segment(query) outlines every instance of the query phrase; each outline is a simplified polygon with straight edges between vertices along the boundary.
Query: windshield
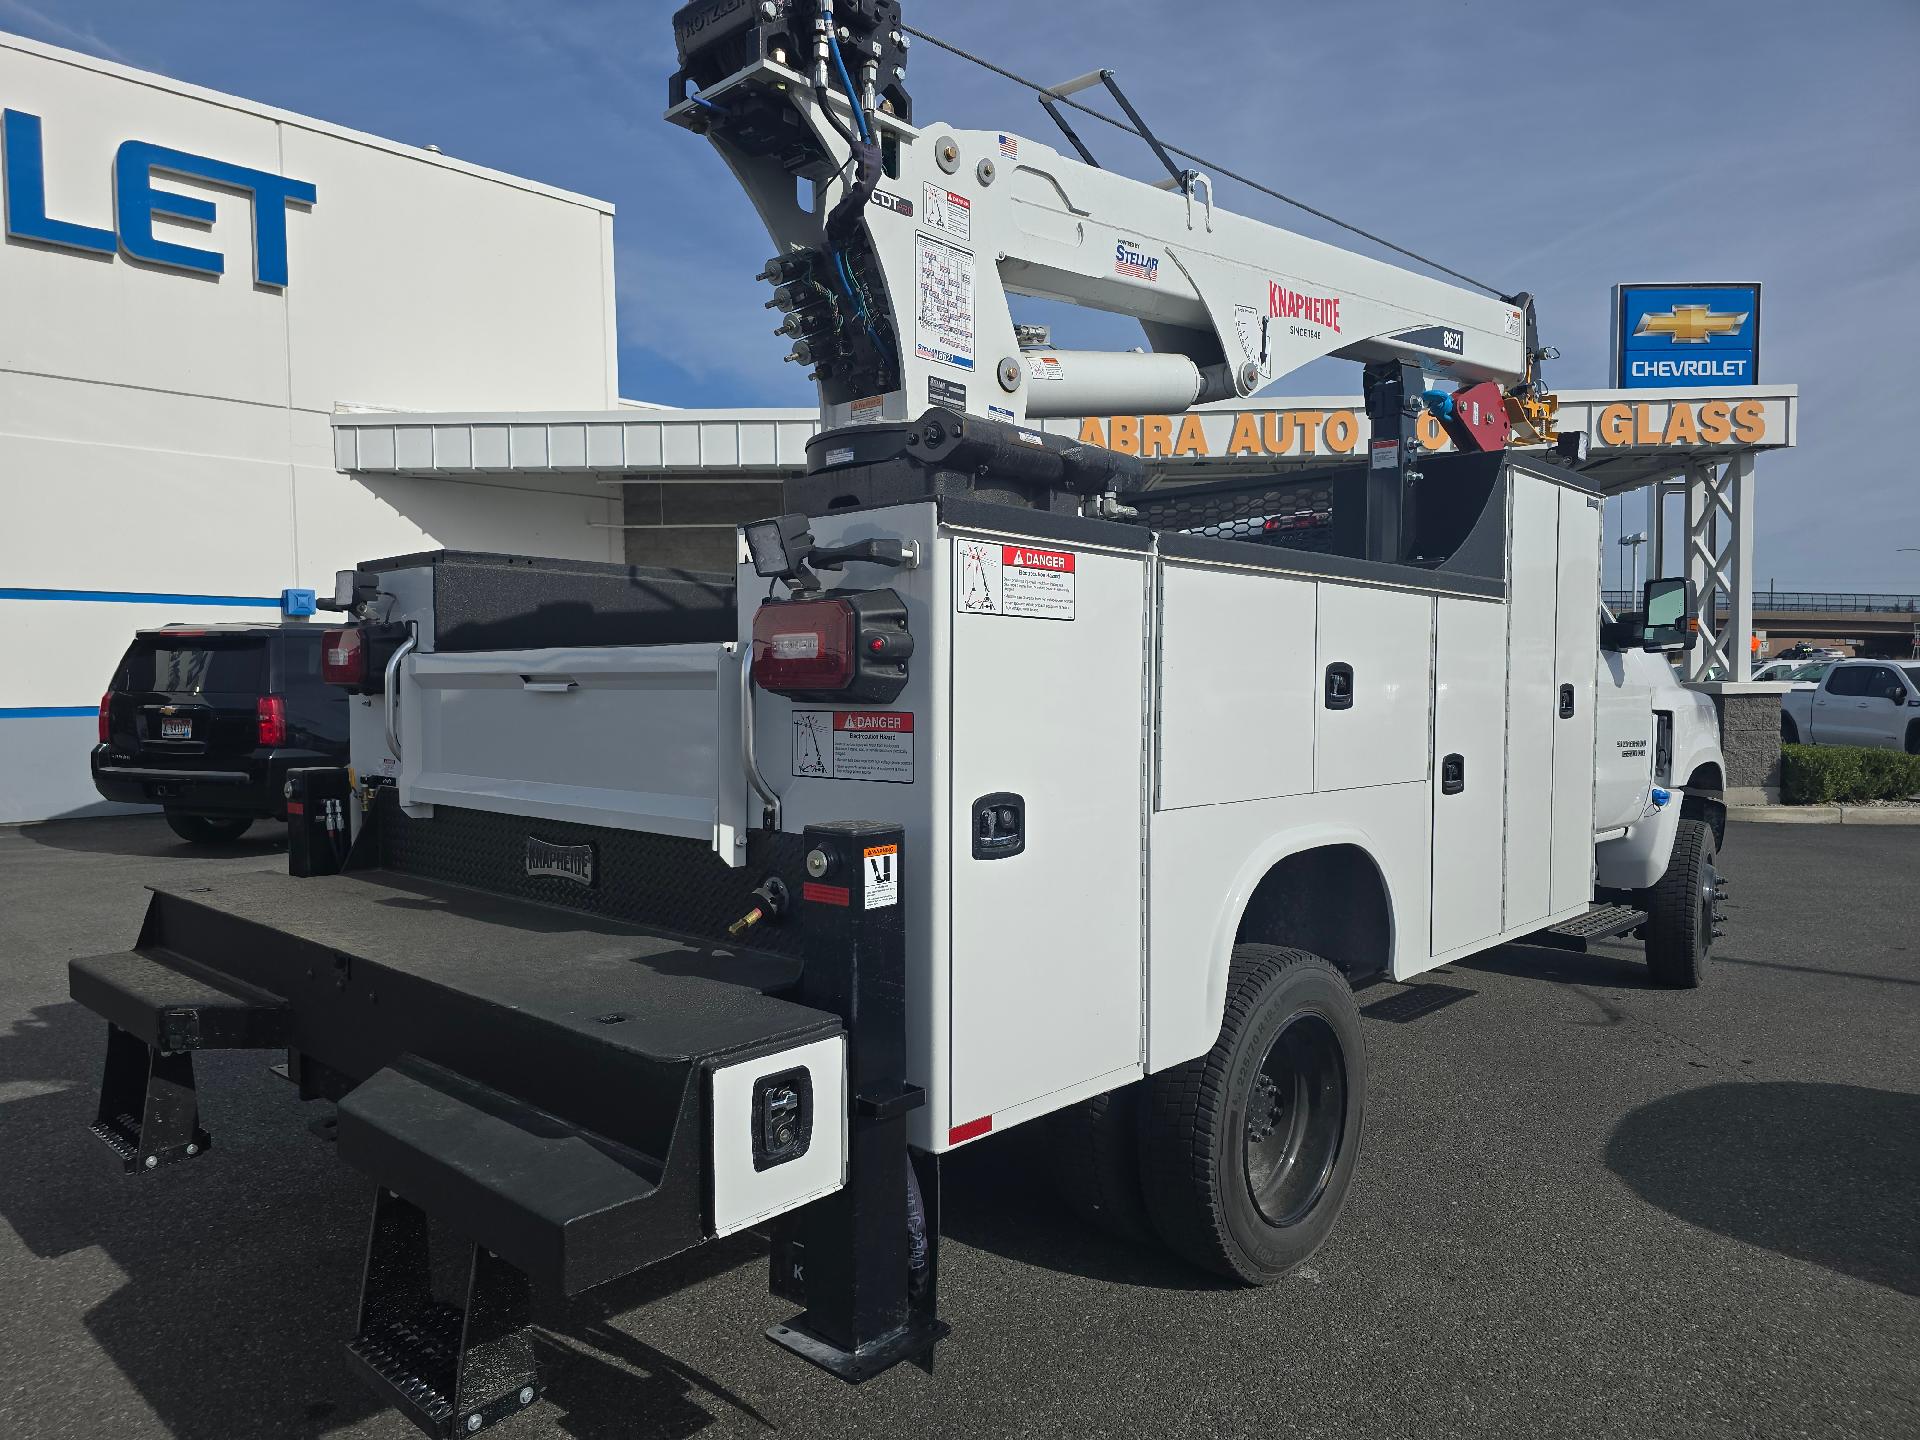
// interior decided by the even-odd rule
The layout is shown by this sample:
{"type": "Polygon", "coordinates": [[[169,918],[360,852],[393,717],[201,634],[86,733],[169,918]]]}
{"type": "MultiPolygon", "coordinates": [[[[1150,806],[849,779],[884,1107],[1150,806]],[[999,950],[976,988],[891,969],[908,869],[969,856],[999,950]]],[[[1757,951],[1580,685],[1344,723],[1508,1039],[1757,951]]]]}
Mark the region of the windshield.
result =
{"type": "Polygon", "coordinates": [[[1793,671],[1790,678],[1796,681],[1808,680],[1817,681],[1821,679],[1832,666],[1834,662],[1828,661],[1821,661],[1803,666],[1793,671]]]}

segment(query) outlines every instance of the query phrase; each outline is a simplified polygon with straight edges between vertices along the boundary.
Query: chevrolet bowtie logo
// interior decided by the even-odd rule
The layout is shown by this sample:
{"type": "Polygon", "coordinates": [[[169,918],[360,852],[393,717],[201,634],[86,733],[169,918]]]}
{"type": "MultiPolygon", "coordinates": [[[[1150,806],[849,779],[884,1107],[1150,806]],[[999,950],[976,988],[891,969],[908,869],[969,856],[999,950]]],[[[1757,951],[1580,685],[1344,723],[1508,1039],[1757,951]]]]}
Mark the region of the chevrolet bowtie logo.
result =
{"type": "Polygon", "coordinates": [[[1634,335],[1667,335],[1673,342],[1683,344],[1706,343],[1712,336],[1736,333],[1745,323],[1749,312],[1718,312],[1704,304],[1676,305],[1666,315],[1649,314],[1642,315],[1634,335]]]}

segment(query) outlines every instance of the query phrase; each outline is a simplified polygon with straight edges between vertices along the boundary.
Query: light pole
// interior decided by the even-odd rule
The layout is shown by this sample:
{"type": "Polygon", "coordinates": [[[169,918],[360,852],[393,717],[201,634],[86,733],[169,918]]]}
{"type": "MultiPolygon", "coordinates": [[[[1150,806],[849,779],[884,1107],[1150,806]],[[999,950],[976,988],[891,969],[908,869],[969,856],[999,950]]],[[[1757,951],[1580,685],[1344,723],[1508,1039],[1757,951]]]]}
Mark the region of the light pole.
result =
{"type": "Polygon", "coordinates": [[[1630,535],[1622,535],[1617,542],[1623,547],[1628,547],[1630,551],[1631,576],[1628,590],[1629,598],[1639,589],[1638,571],[1639,555],[1639,547],[1647,543],[1649,538],[1645,531],[1630,535]]]}

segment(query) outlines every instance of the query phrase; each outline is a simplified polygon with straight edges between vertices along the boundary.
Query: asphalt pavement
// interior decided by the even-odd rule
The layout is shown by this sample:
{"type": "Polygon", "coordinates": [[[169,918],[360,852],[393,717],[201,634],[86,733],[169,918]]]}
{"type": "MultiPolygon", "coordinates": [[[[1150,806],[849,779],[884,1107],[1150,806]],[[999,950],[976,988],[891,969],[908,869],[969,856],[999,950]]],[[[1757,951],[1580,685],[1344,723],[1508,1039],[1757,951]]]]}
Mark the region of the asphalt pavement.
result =
{"type": "MultiPolygon", "coordinates": [[[[953,1328],[932,1376],[905,1366],[852,1390],[768,1344],[761,1332],[792,1309],[766,1294],[764,1248],[751,1236],[724,1243],[543,1316],[549,1397],[496,1432],[504,1437],[871,1436],[1915,1436],[1920,1425],[1920,829],[1732,826],[1721,866],[1736,886],[1708,985],[1690,994],[1651,990],[1631,944],[1583,955],[1517,946],[1360,996],[1374,1078],[1363,1153],[1346,1215],[1311,1265],[1269,1290],[1226,1289],[1165,1255],[1089,1234],[1050,1194],[1033,1140],[1019,1131],[969,1147],[948,1164],[942,1301],[953,1328]]],[[[106,1027],[67,998],[66,960],[131,944],[151,880],[285,865],[274,827],[217,852],[192,852],[153,818],[0,828],[0,1434],[28,1437],[411,1437],[411,1426],[376,1406],[345,1369],[371,1188],[308,1130],[314,1116],[256,1052],[202,1056],[203,1117],[216,1148],[195,1162],[130,1180],[90,1134],[106,1027]]]]}

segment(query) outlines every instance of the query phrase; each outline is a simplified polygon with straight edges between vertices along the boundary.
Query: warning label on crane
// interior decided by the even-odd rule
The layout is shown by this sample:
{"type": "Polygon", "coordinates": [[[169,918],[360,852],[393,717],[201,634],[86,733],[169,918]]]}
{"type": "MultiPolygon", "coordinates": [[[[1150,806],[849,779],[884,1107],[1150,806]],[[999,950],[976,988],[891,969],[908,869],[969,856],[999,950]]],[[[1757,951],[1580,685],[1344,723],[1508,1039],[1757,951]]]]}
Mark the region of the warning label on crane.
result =
{"type": "Polygon", "coordinates": [[[915,779],[914,716],[912,712],[872,711],[796,711],[793,715],[794,737],[792,772],[795,777],[911,784],[915,779]]]}
{"type": "Polygon", "coordinates": [[[975,367],[975,261],[972,253],[924,233],[916,233],[916,356],[972,372],[975,367]]]}
{"type": "Polygon", "coordinates": [[[896,844],[863,848],[863,908],[869,911],[897,905],[899,886],[899,848],[896,844]]]}
{"type": "Polygon", "coordinates": [[[928,226],[941,231],[951,239],[967,244],[971,243],[971,201],[966,197],[949,191],[933,183],[925,183],[923,187],[923,219],[928,226]]]}
{"type": "Polygon", "coordinates": [[[1076,618],[1076,556],[1071,552],[972,540],[956,541],[956,610],[965,613],[1070,621],[1076,618]]]}

